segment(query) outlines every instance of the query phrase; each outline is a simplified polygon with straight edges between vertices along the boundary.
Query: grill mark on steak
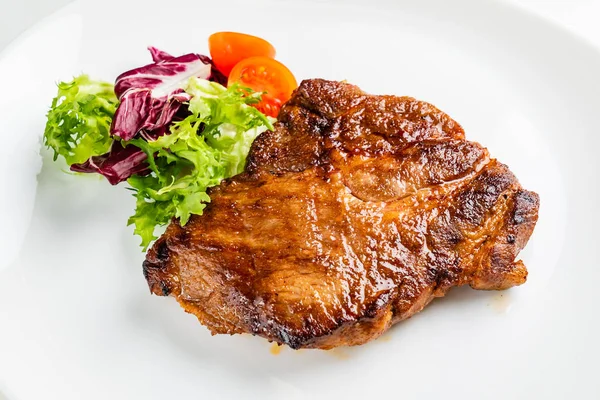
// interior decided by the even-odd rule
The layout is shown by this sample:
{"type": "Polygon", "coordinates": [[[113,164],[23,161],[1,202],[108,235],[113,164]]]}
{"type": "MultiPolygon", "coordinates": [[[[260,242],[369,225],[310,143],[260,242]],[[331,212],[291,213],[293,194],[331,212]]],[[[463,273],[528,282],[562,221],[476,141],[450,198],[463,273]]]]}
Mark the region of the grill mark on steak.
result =
{"type": "Polygon", "coordinates": [[[261,134],[251,147],[245,172],[210,189],[211,200],[202,216],[193,216],[184,228],[175,219],[148,253],[143,272],[153,294],[174,296],[187,312],[192,313],[214,333],[252,333],[294,348],[309,347],[323,348],[361,344],[378,336],[395,323],[409,317],[454,286],[467,284],[477,289],[503,289],[524,283],[528,272],[522,262],[514,260],[527,241],[537,220],[538,196],[523,189],[506,166],[489,157],[488,151],[477,143],[466,141],[461,126],[435,107],[408,97],[369,96],[352,85],[321,80],[304,81],[283,108],[274,131],[261,134]]]}

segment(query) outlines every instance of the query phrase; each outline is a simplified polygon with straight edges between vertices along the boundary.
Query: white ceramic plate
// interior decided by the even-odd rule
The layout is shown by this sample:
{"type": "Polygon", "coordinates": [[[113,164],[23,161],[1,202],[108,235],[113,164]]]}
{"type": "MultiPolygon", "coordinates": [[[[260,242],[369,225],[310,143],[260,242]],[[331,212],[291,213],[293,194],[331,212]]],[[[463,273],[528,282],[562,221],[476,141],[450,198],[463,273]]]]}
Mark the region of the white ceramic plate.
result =
{"type": "Polygon", "coordinates": [[[597,398],[600,394],[597,361],[600,356],[597,285],[600,280],[598,248],[599,147],[600,83],[600,53],[554,26],[501,3],[480,0],[271,2],[267,1],[154,1],[107,0],[75,3],[28,31],[3,54],[0,63],[0,215],[3,224],[0,255],[0,389],[16,400],[84,399],[359,398],[563,398],[597,398]],[[206,36],[218,30],[236,30],[260,35],[274,42],[279,56],[300,78],[319,77],[349,80],[371,93],[407,94],[432,102],[463,124],[469,138],[481,142],[515,172],[524,186],[541,194],[540,223],[522,255],[531,273],[526,285],[504,292],[477,292],[466,288],[456,289],[410,320],[394,327],[381,339],[367,345],[328,352],[283,350],[276,356],[266,341],[248,336],[211,336],[192,316],[184,313],[172,298],[151,297],[141,271],[143,255],[125,221],[134,208],[133,199],[123,187],[112,187],[98,178],[67,175],[40,145],[47,107],[55,91],[54,82],[84,71],[95,77],[112,80],[119,72],[149,62],[145,47],[152,44],[175,54],[192,51],[207,53],[206,36]]]}

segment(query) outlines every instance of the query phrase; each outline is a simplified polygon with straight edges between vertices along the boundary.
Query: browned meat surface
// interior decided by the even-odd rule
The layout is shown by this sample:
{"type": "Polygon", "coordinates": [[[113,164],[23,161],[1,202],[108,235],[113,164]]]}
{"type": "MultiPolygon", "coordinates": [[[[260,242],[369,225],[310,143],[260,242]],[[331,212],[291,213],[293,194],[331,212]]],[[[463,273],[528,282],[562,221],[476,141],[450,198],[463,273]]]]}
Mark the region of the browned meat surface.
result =
{"type": "Polygon", "coordinates": [[[281,112],[275,131],[262,134],[253,144],[245,172],[212,189],[211,202],[202,216],[194,216],[184,228],[174,221],[149,252],[143,270],[153,294],[172,295],[214,333],[251,333],[296,348],[326,348],[362,344],[380,335],[392,325],[418,312],[434,298],[443,296],[451,287],[467,284],[476,289],[505,289],[525,282],[528,270],[515,257],[528,241],[537,219],[538,195],[523,189],[508,168],[491,157],[483,146],[466,140],[461,126],[432,105],[408,97],[370,96],[350,84],[320,80],[304,81],[281,112]]]}

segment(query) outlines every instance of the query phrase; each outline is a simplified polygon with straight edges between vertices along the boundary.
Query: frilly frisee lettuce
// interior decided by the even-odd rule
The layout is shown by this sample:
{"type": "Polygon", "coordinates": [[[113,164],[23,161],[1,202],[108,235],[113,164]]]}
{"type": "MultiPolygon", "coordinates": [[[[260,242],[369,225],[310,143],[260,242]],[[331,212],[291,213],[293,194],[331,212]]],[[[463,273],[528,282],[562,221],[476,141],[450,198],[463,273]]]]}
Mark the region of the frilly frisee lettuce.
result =
{"type": "Polygon", "coordinates": [[[45,144],[54,150],[54,161],[60,154],[69,165],[84,162],[92,156],[103,154],[108,151],[113,140],[110,134],[111,123],[118,104],[118,100],[114,92],[113,84],[92,80],[86,75],[82,75],[69,82],[59,82],[57,95],[52,101],[51,108],[47,115],[47,123],[45,128],[44,137],[45,144]]]}
{"type": "Polygon", "coordinates": [[[190,53],[176,57],[154,47],[149,47],[153,62],[143,66],[134,68],[119,75],[115,80],[114,90],[119,102],[112,118],[110,134],[115,140],[107,153],[94,156],[83,162],[71,165],[70,170],[77,172],[102,174],[113,186],[136,174],[140,175],[148,172],[145,153],[133,145],[124,147],[119,145],[119,141],[128,141],[139,137],[149,142],[169,132],[170,125],[174,119],[180,120],[189,113],[185,104],[191,99],[191,95],[185,92],[184,88],[191,76],[221,83],[227,79],[216,71],[209,57],[200,54],[190,53]]]}
{"type": "Polygon", "coordinates": [[[101,173],[113,183],[120,181],[120,176],[129,176],[123,171],[116,171],[118,177],[108,175],[100,164],[117,159],[108,165],[113,173],[115,164],[122,169],[131,168],[133,173],[127,180],[136,198],[136,211],[127,223],[135,225],[134,233],[141,237],[144,250],[154,240],[156,227],[166,225],[174,216],[184,226],[192,214],[201,214],[210,199],[206,191],[209,187],[217,185],[224,179],[242,172],[252,142],[262,132],[271,129],[273,120],[249,105],[260,100],[260,94],[235,86],[225,87],[217,83],[194,77],[190,78],[181,89],[190,97],[187,103],[187,114],[170,122],[164,133],[157,137],[141,133],[126,141],[110,133],[110,128],[118,103],[111,84],[93,81],[83,74],[71,82],[59,84],[59,92],[52,104],[45,133],[45,143],[54,150],[55,156],[62,155],[74,171],[101,173]]]}

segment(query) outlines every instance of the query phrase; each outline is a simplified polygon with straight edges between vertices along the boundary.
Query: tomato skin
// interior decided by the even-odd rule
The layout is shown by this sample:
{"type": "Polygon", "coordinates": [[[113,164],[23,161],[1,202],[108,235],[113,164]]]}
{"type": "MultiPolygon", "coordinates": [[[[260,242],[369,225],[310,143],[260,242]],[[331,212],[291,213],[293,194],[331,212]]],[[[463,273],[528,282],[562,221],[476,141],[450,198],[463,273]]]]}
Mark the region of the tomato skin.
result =
{"type": "Polygon", "coordinates": [[[232,69],[237,63],[246,58],[257,56],[261,56],[270,58],[274,58],[276,53],[275,48],[267,41],[258,37],[246,34],[234,32],[218,32],[211,35],[208,40],[211,57],[217,69],[226,76],[229,76],[232,69]]]}
{"type": "Polygon", "coordinates": [[[290,98],[292,93],[297,87],[297,82],[290,70],[281,63],[271,58],[258,56],[245,59],[239,62],[231,71],[228,81],[228,85],[236,83],[244,87],[247,87],[257,92],[265,92],[262,96],[261,101],[253,106],[265,114],[273,117],[277,116],[282,105],[290,98]]]}

